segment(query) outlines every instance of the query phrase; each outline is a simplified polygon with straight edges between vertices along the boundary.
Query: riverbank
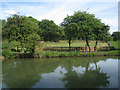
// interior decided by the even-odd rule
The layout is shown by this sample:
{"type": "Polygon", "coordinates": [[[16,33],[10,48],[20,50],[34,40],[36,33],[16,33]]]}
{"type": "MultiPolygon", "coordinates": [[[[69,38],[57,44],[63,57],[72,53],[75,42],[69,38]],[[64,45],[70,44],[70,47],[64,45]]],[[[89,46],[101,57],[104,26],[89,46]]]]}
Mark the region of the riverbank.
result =
{"type": "Polygon", "coordinates": [[[112,51],[106,51],[92,52],[87,52],[73,51],[68,52],[66,51],[59,51],[61,52],[57,51],[46,51],[38,52],[37,54],[37,52],[32,55],[31,53],[14,53],[12,57],[7,57],[6,59],[3,55],[2,58],[2,60],[7,59],[16,58],[14,59],[21,58],[53,58],[68,57],[93,57],[108,56],[120,56],[120,50],[114,50],[112,51]]]}
{"type": "MultiPolygon", "coordinates": [[[[93,52],[89,52],[87,48],[87,53],[85,50],[83,51],[76,49],[71,51],[67,50],[69,48],[65,48],[63,47],[68,47],[67,41],[65,40],[63,40],[59,42],[47,42],[41,41],[36,47],[35,52],[31,54],[32,53],[27,52],[23,53],[21,50],[20,52],[21,48],[19,48],[20,53],[19,51],[18,53],[18,50],[13,51],[10,49],[4,49],[2,52],[2,59],[5,60],[3,59],[19,58],[52,58],[67,57],[88,57],[103,56],[120,56],[120,48],[118,47],[119,45],[118,41],[111,41],[112,47],[114,48],[109,48],[107,44],[104,42],[99,41],[97,48],[97,50],[98,51],[94,52],[94,43],[96,42],[92,41],[90,43],[91,47],[91,51],[93,52]],[[46,50],[46,48],[48,48],[49,46],[50,50],[46,50]],[[54,48],[51,47],[56,47],[54,48]],[[58,48],[59,47],[61,48],[58,48]]],[[[77,40],[73,42],[71,46],[71,50],[73,48],[80,48],[78,47],[86,48],[84,47],[85,45],[85,41],[79,41],[77,40]]],[[[17,48],[12,48],[15,49],[17,48]]]]}
{"type": "Polygon", "coordinates": [[[69,52],[61,51],[62,52],[54,51],[48,51],[42,52],[38,54],[34,55],[35,57],[40,58],[44,58],[42,57],[46,58],[44,57],[48,58],[61,57],[89,57],[102,56],[120,56],[120,51],[116,50],[112,50],[114,51],[107,51],[93,52],[85,52],[73,51],[69,52]],[[40,56],[39,57],[39,55],[40,55],[40,56]]]}

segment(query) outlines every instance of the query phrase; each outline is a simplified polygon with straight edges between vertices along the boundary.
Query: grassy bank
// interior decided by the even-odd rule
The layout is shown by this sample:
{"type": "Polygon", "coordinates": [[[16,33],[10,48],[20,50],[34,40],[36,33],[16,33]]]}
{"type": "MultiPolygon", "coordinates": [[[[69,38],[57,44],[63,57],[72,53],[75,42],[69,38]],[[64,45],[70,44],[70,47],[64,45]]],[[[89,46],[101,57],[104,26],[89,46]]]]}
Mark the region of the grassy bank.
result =
{"type": "MultiPolygon", "coordinates": [[[[37,46],[38,48],[36,51],[35,57],[75,57],[73,56],[77,57],[81,57],[94,56],[120,56],[119,49],[118,44],[120,44],[120,43],[117,42],[119,41],[112,41],[110,42],[113,47],[115,47],[115,50],[109,51],[103,51],[91,52],[87,52],[73,51],[68,52],[66,51],[44,51],[43,49],[46,47],[68,47],[69,45],[68,46],[68,41],[66,40],[62,40],[59,42],[39,42],[41,43],[37,46]]],[[[76,40],[72,42],[71,47],[85,47],[86,42],[82,40],[76,40]]],[[[97,48],[100,49],[98,48],[104,47],[108,47],[107,43],[99,41],[98,44],[97,48]]],[[[91,47],[92,47],[92,51],[93,51],[93,48],[95,44],[95,41],[91,41],[89,42],[91,47]]]]}
{"type": "Polygon", "coordinates": [[[37,58],[44,57],[88,57],[92,56],[90,57],[95,56],[120,56],[120,51],[116,50],[112,50],[114,51],[107,51],[93,52],[86,52],[72,51],[68,52],[64,51],[59,51],[61,52],[55,51],[44,51],[36,54],[35,57],[39,57],[37,58]]]}
{"type": "MultiPolygon", "coordinates": [[[[70,52],[64,51],[44,51],[44,48],[47,47],[68,47],[68,42],[65,40],[63,40],[59,42],[45,42],[41,41],[36,47],[35,53],[34,53],[33,57],[37,58],[48,57],[86,57],[101,56],[120,56],[120,50],[119,45],[120,45],[119,41],[112,41],[110,42],[111,44],[115,49],[116,50],[108,51],[102,51],[98,50],[97,52],[89,52],[73,51],[68,51],[70,52]]],[[[22,53],[20,52],[16,52],[10,51],[10,49],[6,50],[3,50],[2,55],[6,58],[25,58],[29,57],[29,54],[31,58],[31,54],[22,53]],[[27,57],[26,56],[27,54],[27,57]]],[[[71,48],[72,47],[85,47],[85,43],[86,45],[85,41],[75,40],[77,41],[72,42],[71,48]]],[[[101,42],[99,40],[97,48],[100,49],[98,48],[104,47],[108,47],[107,43],[101,42]]],[[[95,44],[95,41],[91,41],[90,44],[91,47],[93,48],[95,44]]]]}

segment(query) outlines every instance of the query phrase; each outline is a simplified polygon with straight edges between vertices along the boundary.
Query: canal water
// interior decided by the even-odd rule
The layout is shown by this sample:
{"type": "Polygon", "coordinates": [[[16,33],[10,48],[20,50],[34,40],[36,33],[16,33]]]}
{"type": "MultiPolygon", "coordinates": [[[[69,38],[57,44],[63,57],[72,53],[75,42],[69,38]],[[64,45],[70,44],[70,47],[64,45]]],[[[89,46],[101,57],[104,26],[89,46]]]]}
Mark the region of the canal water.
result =
{"type": "Polygon", "coordinates": [[[4,60],[2,63],[2,88],[118,88],[118,61],[119,61],[118,57],[76,57],[73,58],[52,58],[32,59],[20,59],[4,60]]]}

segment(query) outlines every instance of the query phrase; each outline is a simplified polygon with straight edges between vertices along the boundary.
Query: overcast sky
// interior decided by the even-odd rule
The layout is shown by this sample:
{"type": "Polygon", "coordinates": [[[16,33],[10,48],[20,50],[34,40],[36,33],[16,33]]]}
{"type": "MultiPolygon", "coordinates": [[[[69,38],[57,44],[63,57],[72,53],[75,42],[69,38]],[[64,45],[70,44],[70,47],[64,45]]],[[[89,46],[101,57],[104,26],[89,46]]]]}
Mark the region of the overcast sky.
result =
{"type": "Polygon", "coordinates": [[[100,19],[106,24],[110,25],[110,31],[109,31],[112,35],[112,32],[118,31],[118,2],[119,0],[86,0],[53,0],[20,0],[2,0],[0,4],[0,11],[2,14],[0,17],[1,19],[5,19],[11,15],[16,13],[19,12],[20,12],[21,15],[30,16],[31,16],[39,20],[46,19],[53,20],[57,25],[61,25],[60,24],[67,15],[73,15],[74,13],[74,11],[78,11],[80,10],[84,11],[86,10],[90,13],[95,14],[96,17],[100,19]]]}

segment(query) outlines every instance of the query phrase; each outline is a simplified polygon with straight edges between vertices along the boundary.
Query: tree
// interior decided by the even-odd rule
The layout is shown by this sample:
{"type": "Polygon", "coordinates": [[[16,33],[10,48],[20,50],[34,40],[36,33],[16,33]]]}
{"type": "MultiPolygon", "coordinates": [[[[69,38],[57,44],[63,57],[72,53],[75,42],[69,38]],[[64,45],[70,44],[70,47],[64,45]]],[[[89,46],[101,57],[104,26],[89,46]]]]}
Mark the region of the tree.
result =
{"type": "Polygon", "coordinates": [[[104,24],[105,23],[102,23],[100,19],[96,19],[95,21],[93,33],[94,33],[94,40],[96,41],[95,44],[94,49],[94,53],[96,51],[97,47],[98,40],[103,41],[105,41],[107,44],[109,40],[109,35],[111,35],[107,32],[109,31],[109,26],[104,24]]]}
{"type": "Polygon", "coordinates": [[[45,41],[59,41],[61,37],[62,32],[60,28],[60,27],[55,24],[54,21],[51,20],[51,21],[45,19],[45,20],[40,21],[39,24],[39,28],[41,28],[41,32],[39,34],[43,39],[45,41]]]}
{"type": "MultiPolygon", "coordinates": [[[[3,29],[3,33],[2,31],[3,35],[2,33],[3,38],[8,40],[9,42],[14,41],[20,42],[20,43],[22,47],[22,49],[24,49],[26,41],[28,41],[27,37],[31,34],[35,32],[37,32],[38,28],[39,29],[38,25],[29,18],[25,16],[14,14],[13,16],[8,18],[7,21],[7,22],[4,28],[3,29]]],[[[31,41],[29,40],[30,41],[26,43],[28,43],[31,41]]]]}
{"type": "Polygon", "coordinates": [[[120,40],[120,32],[119,31],[117,32],[112,32],[114,33],[110,36],[112,36],[114,41],[120,40]]]}
{"type": "Polygon", "coordinates": [[[73,16],[67,16],[62,23],[63,26],[65,26],[71,23],[76,23],[78,25],[79,29],[78,37],[84,38],[88,47],[89,47],[89,51],[91,51],[89,43],[89,41],[92,37],[93,39],[94,34],[93,33],[93,28],[92,28],[94,24],[94,20],[95,16],[92,14],[90,14],[86,12],[77,11],[79,12],[75,12],[73,16]]]}
{"type": "Polygon", "coordinates": [[[39,43],[37,42],[40,41],[40,36],[35,32],[34,34],[34,32],[31,34],[29,34],[26,40],[26,45],[25,45],[27,49],[28,52],[29,50],[29,52],[34,54],[35,50],[35,46],[39,43]]]}
{"type": "Polygon", "coordinates": [[[71,41],[75,39],[76,38],[79,31],[78,32],[78,27],[76,23],[72,23],[68,24],[66,27],[65,25],[65,29],[64,32],[65,30],[65,35],[68,40],[69,44],[69,48],[70,50],[71,41]]]}
{"type": "Polygon", "coordinates": [[[108,32],[110,28],[110,26],[103,24],[102,30],[102,34],[100,40],[106,42],[111,49],[111,45],[109,41],[110,41],[110,37],[111,37],[110,33],[108,32]]]}
{"type": "Polygon", "coordinates": [[[102,72],[100,67],[99,66],[98,68],[96,63],[100,61],[97,59],[86,59],[86,57],[84,61],[84,59],[79,60],[81,59],[77,60],[78,59],[72,60],[68,60],[68,62],[63,64],[62,66],[64,67],[67,72],[65,73],[64,74],[64,78],[63,76],[62,80],[64,83],[65,88],[98,88],[102,86],[105,87],[107,87],[109,83],[109,80],[107,80],[111,77],[107,76],[107,73],[102,72]],[[84,70],[82,73],[78,73],[76,69],[75,68],[75,71],[73,67],[77,68],[81,67],[85,69],[84,70]],[[93,66],[91,69],[90,64],[90,63],[95,64],[95,67],[93,71],[93,66]]]}
{"type": "Polygon", "coordinates": [[[85,40],[86,42],[87,47],[88,45],[89,51],[90,53],[91,49],[89,43],[90,40],[94,40],[94,39],[98,40],[99,36],[100,38],[99,32],[101,32],[101,28],[102,24],[100,20],[96,18],[94,14],[87,13],[86,11],[77,11],[79,12],[75,12],[74,15],[70,16],[67,16],[61,24],[62,26],[66,26],[71,23],[76,23],[77,24],[79,28],[79,32],[77,36],[77,38],[81,39],[79,38],[81,38],[85,40]]]}

